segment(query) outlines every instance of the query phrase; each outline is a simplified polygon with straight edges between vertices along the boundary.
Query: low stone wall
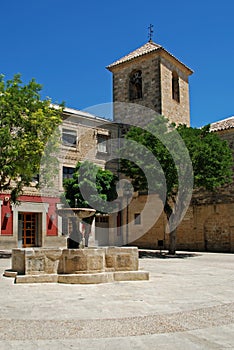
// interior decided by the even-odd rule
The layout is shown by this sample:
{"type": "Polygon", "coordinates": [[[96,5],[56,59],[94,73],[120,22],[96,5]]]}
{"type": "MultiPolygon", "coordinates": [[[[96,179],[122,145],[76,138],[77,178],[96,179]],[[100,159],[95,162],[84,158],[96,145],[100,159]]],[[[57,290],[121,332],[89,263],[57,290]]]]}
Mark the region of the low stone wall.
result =
{"type": "Polygon", "coordinates": [[[63,283],[71,283],[75,284],[80,283],[88,284],[112,282],[117,281],[149,280],[149,273],[146,271],[138,271],[138,247],[102,247],[100,248],[68,249],[58,248],[53,249],[47,248],[38,248],[12,249],[12,270],[5,270],[4,277],[15,277],[15,283],[52,283],[56,282],[63,283]]]}
{"type": "Polygon", "coordinates": [[[111,271],[134,271],[138,270],[138,248],[134,247],[108,247],[103,249],[105,249],[105,262],[106,270],[111,271]]]}
{"type": "Polygon", "coordinates": [[[12,270],[16,272],[20,275],[29,275],[50,274],[56,274],[58,270],[59,263],[62,256],[62,249],[56,248],[57,249],[35,248],[28,248],[24,249],[12,249],[12,270]]]}
{"type": "Polygon", "coordinates": [[[105,250],[100,248],[92,249],[86,248],[83,249],[66,249],[62,250],[62,254],[59,265],[58,270],[58,274],[78,274],[82,273],[84,274],[105,272],[105,250]]]}

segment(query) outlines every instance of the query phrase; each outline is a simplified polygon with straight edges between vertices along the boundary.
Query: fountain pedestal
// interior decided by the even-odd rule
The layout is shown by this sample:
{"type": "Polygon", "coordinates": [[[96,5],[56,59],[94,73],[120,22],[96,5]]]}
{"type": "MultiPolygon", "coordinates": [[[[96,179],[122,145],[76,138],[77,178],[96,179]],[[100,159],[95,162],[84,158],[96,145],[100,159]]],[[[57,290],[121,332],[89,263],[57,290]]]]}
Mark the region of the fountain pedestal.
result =
{"type": "MultiPolygon", "coordinates": [[[[12,269],[4,272],[5,277],[15,277],[15,283],[47,283],[51,282],[68,283],[98,283],[133,280],[149,280],[149,272],[138,270],[138,247],[99,247],[95,248],[73,249],[54,248],[56,249],[41,248],[12,249],[12,269]]],[[[93,216],[95,213],[95,209],[71,208],[58,209],[58,215],[76,220],[93,216]]],[[[77,234],[77,238],[71,237],[72,243],[79,245],[79,226],[74,224],[73,231],[73,235],[77,234]]]]}
{"type": "MultiPolygon", "coordinates": [[[[70,249],[77,249],[79,248],[81,243],[82,243],[82,236],[79,229],[78,221],[81,221],[82,219],[89,218],[95,215],[96,210],[95,209],[87,208],[61,208],[56,210],[59,216],[70,219],[72,223],[72,232],[70,236],[68,237],[67,242],[67,248],[70,249]]],[[[84,236],[85,242],[86,243],[82,245],[88,246],[88,242],[89,238],[84,236]]]]}
{"type": "Polygon", "coordinates": [[[149,272],[138,270],[138,248],[134,247],[102,247],[100,248],[69,249],[29,248],[12,250],[12,269],[5,271],[4,275],[8,277],[15,277],[15,283],[47,283],[51,282],[66,283],[83,283],[87,284],[132,280],[149,280],[149,272]]]}

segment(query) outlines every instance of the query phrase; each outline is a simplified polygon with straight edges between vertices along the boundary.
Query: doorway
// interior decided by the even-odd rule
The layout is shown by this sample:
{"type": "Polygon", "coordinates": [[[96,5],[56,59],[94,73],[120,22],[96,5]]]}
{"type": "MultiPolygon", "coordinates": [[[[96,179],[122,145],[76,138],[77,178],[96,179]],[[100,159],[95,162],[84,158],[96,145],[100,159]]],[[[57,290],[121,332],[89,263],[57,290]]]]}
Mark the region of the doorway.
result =
{"type": "Polygon", "coordinates": [[[37,213],[29,213],[25,212],[23,213],[19,213],[18,224],[19,222],[19,228],[18,232],[19,244],[22,248],[34,247],[37,246],[37,242],[38,222],[38,217],[37,213]]]}

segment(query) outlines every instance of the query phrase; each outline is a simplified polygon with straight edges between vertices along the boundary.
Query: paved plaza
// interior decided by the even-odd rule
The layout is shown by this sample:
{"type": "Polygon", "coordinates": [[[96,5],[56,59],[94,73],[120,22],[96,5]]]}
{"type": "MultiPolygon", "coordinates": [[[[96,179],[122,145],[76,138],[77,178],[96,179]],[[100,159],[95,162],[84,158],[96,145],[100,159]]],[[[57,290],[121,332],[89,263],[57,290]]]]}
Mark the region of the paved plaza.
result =
{"type": "Polygon", "coordinates": [[[150,275],[149,281],[118,282],[92,285],[46,284],[14,284],[13,279],[2,276],[4,270],[11,267],[11,258],[0,259],[0,311],[0,349],[32,350],[37,349],[47,350],[70,349],[126,350],[131,349],[187,349],[234,349],[234,254],[195,253],[190,255],[181,254],[179,258],[158,258],[150,256],[139,260],[140,269],[149,271],[150,275]]]}

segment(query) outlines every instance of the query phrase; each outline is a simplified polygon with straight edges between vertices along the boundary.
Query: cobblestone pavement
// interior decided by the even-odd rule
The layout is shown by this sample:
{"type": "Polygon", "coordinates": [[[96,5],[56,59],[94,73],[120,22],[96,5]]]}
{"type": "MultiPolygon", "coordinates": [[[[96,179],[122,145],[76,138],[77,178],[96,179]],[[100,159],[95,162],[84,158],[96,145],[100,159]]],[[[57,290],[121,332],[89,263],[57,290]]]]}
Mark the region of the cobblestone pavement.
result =
{"type": "Polygon", "coordinates": [[[195,349],[234,349],[234,254],[197,253],[190,256],[181,254],[180,258],[172,259],[144,258],[140,260],[140,268],[150,272],[150,281],[119,282],[95,285],[30,284],[14,284],[13,279],[3,277],[2,273],[5,268],[10,268],[10,259],[0,259],[0,292],[2,297],[0,301],[0,349],[91,349],[195,349]]]}

